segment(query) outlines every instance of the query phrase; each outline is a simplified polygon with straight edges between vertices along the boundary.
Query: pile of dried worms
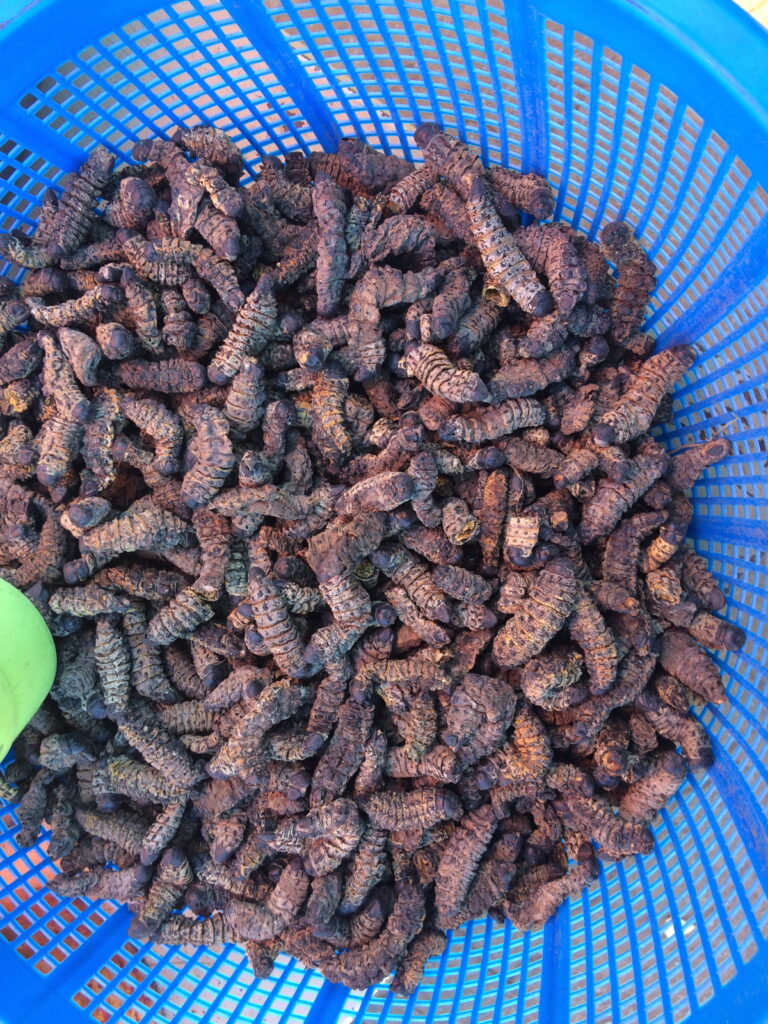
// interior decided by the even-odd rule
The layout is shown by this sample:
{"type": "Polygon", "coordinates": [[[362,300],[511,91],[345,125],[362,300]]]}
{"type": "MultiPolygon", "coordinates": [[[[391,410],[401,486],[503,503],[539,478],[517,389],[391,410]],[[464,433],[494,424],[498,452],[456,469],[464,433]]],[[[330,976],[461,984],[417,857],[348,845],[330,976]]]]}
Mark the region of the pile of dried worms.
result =
{"type": "Polygon", "coordinates": [[[703,469],[731,451],[722,437],[670,454],[648,432],[670,414],[670,391],[695,360],[690,346],[658,352],[640,330],[655,271],[627,225],[607,224],[597,244],[550,218],[555,202],[545,179],[499,167],[485,168],[468,147],[430,123],[416,131],[423,167],[344,138],[336,152],[264,159],[258,177],[244,185],[241,155],[226,135],[206,125],[135,145],[135,163],[115,171],[111,154],[97,147],[60,195],[46,194],[34,235],[5,235],[1,253],[26,272],[20,284],[2,280],[0,380],[0,573],[35,602],[55,635],[60,665],[51,696],[19,738],[2,789],[19,802],[19,845],[33,845],[47,820],[58,894],[120,900],[135,912],[131,935],[167,944],[242,941],[257,975],[267,976],[280,950],[357,990],[394,974],[393,991],[412,993],[428,958],[445,949],[446,930],[483,915],[535,928],[595,877],[599,862],[651,851],[650,823],[692,769],[709,765],[712,746],[690,707],[726,699],[717,667],[702,647],[736,650],[745,634],[718,616],[725,599],[703,560],[684,540],[693,510],[686,493],[703,469]]]}

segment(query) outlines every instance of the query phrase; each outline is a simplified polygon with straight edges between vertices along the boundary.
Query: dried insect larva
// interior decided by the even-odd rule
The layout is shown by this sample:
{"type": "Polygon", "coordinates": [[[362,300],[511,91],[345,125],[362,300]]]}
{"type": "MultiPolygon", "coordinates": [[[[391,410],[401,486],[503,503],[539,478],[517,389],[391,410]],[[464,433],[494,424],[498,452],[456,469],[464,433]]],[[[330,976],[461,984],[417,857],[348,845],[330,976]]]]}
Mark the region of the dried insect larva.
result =
{"type": "Polygon", "coordinates": [[[304,869],[300,858],[293,858],[283,870],[275,886],[263,904],[258,904],[237,900],[231,900],[224,913],[225,920],[239,937],[262,941],[273,937],[283,931],[290,922],[297,918],[307,896],[310,880],[304,869]]]}
{"type": "Polygon", "coordinates": [[[431,305],[431,319],[432,329],[437,338],[444,341],[454,334],[462,317],[467,313],[472,304],[470,290],[477,273],[476,269],[460,259],[444,261],[441,267],[445,275],[442,284],[431,305]]]}
{"type": "Polygon", "coordinates": [[[49,857],[59,860],[71,852],[81,837],[82,832],[74,817],[75,800],[77,792],[75,782],[67,780],[51,787],[51,809],[47,812],[52,835],[48,844],[49,857]]]}
{"type": "Polygon", "coordinates": [[[252,940],[247,940],[242,944],[255,977],[267,979],[274,969],[275,961],[281,950],[282,942],[278,939],[274,939],[263,942],[256,942],[252,940]]]}
{"type": "Polygon", "coordinates": [[[521,899],[510,900],[511,905],[508,912],[508,917],[516,927],[524,930],[541,926],[565,900],[577,894],[594,880],[598,871],[596,861],[592,858],[586,861],[572,866],[564,876],[547,880],[536,886],[521,899]]]}
{"type": "Polygon", "coordinates": [[[445,846],[437,870],[435,881],[435,899],[438,922],[448,920],[460,910],[465,900],[482,858],[493,836],[497,824],[496,817],[490,805],[486,804],[464,816],[445,846]]]}
{"type": "Polygon", "coordinates": [[[388,192],[386,198],[387,207],[393,214],[406,214],[416,205],[423,193],[437,182],[438,178],[437,171],[430,167],[418,168],[399,180],[388,192]]]}
{"type": "Polygon", "coordinates": [[[278,589],[262,570],[255,570],[249,577],[248,598],[253,610],[254,622],[264,642],[283,672],[293,677],[302,677],[308,675],[311,671],[303,656],[303,645],[297,629],[287,609],[285,602],[278,589]]]}
{"type": "Polygon", "coordinates": [[[325,370],[318,372],[312,386],[312,428],[313,438],[331,464],[345,462],[351,454],[352,444],[344,413],[344,406],[348,390],[348,380],[336,372],[332,373],[325,370]]]}
{"type": "Polygon", "coordinates": [[[159,712],[159,719],[168,731],[176,735],[183,733],[204,732],[210,732],[218,725],[218,717],[216,712],[207,707],[203,700],[187,700],[180,703],[173,703],[159,712]]]}
{"type": "Polygon", "coordinates": [[[576,352],[572,347],[564,345],[551,354],[540,358],[528,359],[514,359],[502,364],[499,370],[490,381],[490,390],[495,400],[528,396],[536,393],[571,376],[576,365],[576,352]]]}
{"type": "Polygon", "coordinates": [[[460,498],[450,498],[442,504],[440,511],[441,515],[441,523],[443,531],[450,542],[457,545],[462,545],[475,541],[481,529],[480,521],[470,510],[467,504],[460,498]]]}
{"type": "Polygon", "coordinates": [[[147,640],[155,645],[166,646],[181,638],[189,638],[200,625],[210,620],[214,613],[210,604],[199,596],[193,586],[179,591],[171,601],[152,617],[147,627],[147,640]]]}
{"type": "Polygon", "coordinates": [[[255,428],[263,417],[266,400],[266,391],[264,383],[264,373],[260,364],[253,358],[246,356],[231,383],[228,391],[224,410],[224,414],[229,422],[232,436],[245,437],[255,428]]]}
{"type": "Polygon", "coordinates": [[[99,284],[78,298],[67,300],[56,305],[47,306],[39,299],[31,298],[26,301],[29,311],[40,323],[53,327],[62,327],[70,324],[87,322],[105,313],[119,302],[121,297],[121,290],[113,284],[99,284]]]}
{"type": "Polygon", "coordinates": [[[41,386],[39,377],[31,376],[10,382],[5,386],[0,394],[0,411],[5,416],[11,417],[22,415],[27,412],[37,404],[41,397],[41,386]]]}
{"type": "Polygon", "coordinates": [[[121,719],[127,712],[131,678],[131,660],[128,646],[121,632],[109,617],[99,617],[96,624],[95,661],[100,681],[104,707],[108,716],[116,720],[121,719]]]}
{"type": "Polygon", "coordinates": [[[223,214],[209,200],[204,200],[198,208],[195,224],[195,230],[211,248],[218,257],[231,261],[236,260],[240,253],[241,245],[240,229],[236,220],[223,214]]]}
{"type": "Polygon", "coordinates": [[[193,167],[188,161],[181,149],[172,142],[157,139],[141,141],[134,146],[133,155],[135,160],[156,162],[162,168],[171,190],[171,200],[169,212],[170,224],[174,237],[185,239],[193,227],[199,203],[205,191],[193,173],[193,167]]]}
{"type": "Polygon", "coordinates": [[[568,621],[568,628],[571,636],[581,649],[589,678],[589,689],[594,696],[607,692],[615,679],[618,662],[618,652],[613,634],[597,608],[586,593],[582,591],[577,596],[572,614],[568,621]]]}
{"type": "Polygon", "coordinates": [[[39,764],[57,773],[65,772],[76,765],[80,766],[93,764],[96,758],[95,750],[91,745],[87,737],[71,732],[66,733],[50,733],[44,736],[40,744],[38,755],[39,764]]]}
{"type": "Polygon", "coordinates": [[[478,517],[480,521],[480,546],[483,566],[489,570],[493,569],[497,566],[503,530],[507,512],[508,481],[505,473],[498,470],[489,473],[482,488],[480,508],[478,510],[478,517]]]}
{"type": "Polygon", "coordinates": [[[586,697],[586,688],[580,684],[582,672],[582,656],[575,650],[561,647],[553,647],[548,653],[531,659],[522,670],[520,682],[522,691],[531,702],[539,707],[559,709],[580,703],[586,697]]]}
{"type": "Polygon", "coordinates": [[[198,919],[177,914],[170,916],[152,937],[154,942],[164,945],[214,946],[224,943],[236,942],[240,940],[239,932],[226,922],[224,915],[220,913],[214,913],[210,917],[198,919]]]}
{"type": "Polygon", "coordinates": [[[160,299],[163,314],[162,337],[164,342],[179,351],[194,350],[198,338],[198,330],[192,314],[180,292],[173,288],[163,288],[160,299]]]}
{"type": "Polygon", "coordinates": [[[489,299],[481,298],[474,307],[463,315],[454,332],[446,344],[446,350],[454,357],[470,356],[481,350],[483,346],[491,337],[500,324],[502,311],[500,307],[489,299]]]}
{"type": "Polygon", "coordinates": [[[500,629],[494,642],[494,655],[499,664],[506,667],[521,665],[543,649],[544,645],[560,630],[575,604],[578,589],[572,567],[566,560],[560,559],[550,563],[541,570],[529,591],[526,602],[500,629]]]}
{"type": "Polygon", "coordinates": [[[86,240],[93,220],[95,203],[106,187],[114,166],[114,156],[102,146],[97,146],[76,174],[71,177],[58,201],[56,211],[51,220],[49,235],[47,239],[47,251],[53,258],[58,258],[77,249],[86,240]]]}
{"type": "Polygon", "coordinates": [[[554,206],[554,197],[549,183],[542,177],[533,173],[523,174],[508,168],[493,165],[485,172],[491,184],[512,206],[530,214],[539,220],[544,220],[551,216],[554,206]]]}
{"type": "Polygon", "coordinates": [[[79,423],[55,414],[51,419],[47,420],[37,437],[38,453],[36,472],[38,480],[49,489],[58,485],[68,472],[77,455],[83,435],[83,426],[79,423]]]}
{"type": "Polygon", "coordinates": [[[672,486],[678,490],[686,490],[693,486],[705,468],[720,461],[733,453],[733,444],[726,438],[714,438],[683,451],[679,454],[672,453],[671,464],[666,476],[672,486]]]}
{"type": "Polygon", "coordinates": [[[386,547],[382,547],[371,554],[371,562],[388,576],[397,587],[403,590],[421,613],[429,618],[445,623],[449,621],[450,615],[448,604],[444,596],[433,582],[427,566],[405,548],[396,544],[391,544],[386,547]]]}
{"type": "MultiPolygon", "coordinates": [[[[337,959],[325,968],[329,976],[340,983],[353,987],[370,985],[381,979],[401,961],[410,943],[422,928],[425,915],[424,897],[414,879],[408,876],[399,884],[394,906],[384,928],[362,948],[352,948],[339,954],[337,959]]],[[[379,926],[375,918],[368,927],[374,931],[379,926]]],[[[357,941],[362,941],[362,935],[357,941]]]]}
{"type": "Polygon", "coordinates": [[[388,859],[386,851],[386,831],[369,825],[363,833],[359,844],[350,861],[345,880],[342,894],[337,908],[339,913],[347,915],[359,910],[374,887],[383,877],[388,865],[388,859]]]}
{"type": "Polygon", "coordinates": [[[710,739],[701,723],[687,712],[681,713],[665,705],[650,691],[645,691],[638,702],[651,726],[661,736],[680,747],[691,770],[711,766],[714,756],[710,739]]]}
{"type": "Polygon", "coordinates": [[[205,372],[199,364],[179,359],[163,359],[152,363],[141,360],[127,360],[120,363],[118,369],[118,376],[122,384],[132,390],[146,390],[169,394],[181,394],[195,392],[201,389],[205,383],[205,372]]]}
{"type": "Polygon", "coordinates": [[[42,353],[36,337],[28,336],[17,341],[0,356],[0,384],[5,385],[28,376],[38,369],[42,360],[42,353]]]}
{"type": "Polygon", "coordinates": [[[629,474],[620,482],[605,478],[598,483],[596,494],[582,505],[582,520],[579,530],[583,544],[589,544],[599,536],[605,536],[611,533],[623,515],[661,475],[665,469],[667,460],[666,453],[661,450],[638,455],[629,462],[629,474]]]}
{"type": "Polygon", "coordinates": [[[553,481],[556,488],[561,489],[576,483],[593,473],[599,464],[599,457],[597,452],[589,447],[573,449],[560,463],[553,476],[553,481]]]}
{"type": "Polygon", "coordinates": [[[440,438],[445,441],[477,444],[503,437],[521,428],[541,425],[545,419],[544,409],[538,401],[530,398],[508,400],[488,410],[482,410],[463,416],[454,416],[445,421],[439,431],[440,438]]]}
{"type": "Polygon", "coordinates": [[[315,769],[309,803],[314,807],[341,793],[347,783],[358,769],[362,761],[366,742],[373,720],[373,706],[368,702],[360,702],[350,697],[340,708],[334,733],[315,769]]]}
{"type": "Polygon", "coordinates": [[[647,772],[638,780],[632,783],[622,797],[619,806],[619,814],[626,819],[645,823],[649,823],[680,787],[687,772],[687,766],[684,759],[672,750],[658,753],[652,757],[647,772]]]}
{"type": "Polygon", "coordinates": [[[652,356],[643,363],[639,371],[631,379],[627,388],[615,404],[603,414],[595,428],[596,444],[623,443],[648,430],[661,400],[674,386],[678,379],[692,366],[696,356],[694,348],[682,345],[665,350],[652,356]]]}
{"type": "Polygon", "coordinates": [[[136,354],[136,344],[134,338],[126,328],[118,323],[100,323],[95,326],[95,339],[104,356],[109,359],[120,360],[127,358],[136,354]]]}
{"type": "Polygon", "coordinates": [[[229,548],[231,536],[229,525],[225,518],[207,509],[196,509],[192,517],[192,525],[196,533],[201,552],[200,571],[192,586],[196,593],[206,600],[215,601],[221,596],[229,557],[229,548]]]}
{"type": "MultiPolygon", "coordinates": [[[[122,271],[120,282],[126,301],[130,324],[141,345],[150,353],[159,353],[162,348],[162,339],[158,323],[157,309],[154,296],[151,290],[137,275],[131,267],[125,266],[122,271]]],[[[124,338],[115,339],[113,330],[109,345],[119,345],[121,354],[128,346],[124,338]]]]}
{"type": "Polygon", "coordinates": [[[155,935],[160,927],[170,918],[173,910],[181,901],[187,888],[194,879],[192,868],[182,850],[177,847],[171,847],[164,852],[146,896],[140,902],[137,914],[129,926],[129,934],[134,938],[145,939],[155,935]]]}
{"type": "Polygon", "coordinates": [[[100,764],[94,777],[94,792],[99,793],[122,795],[136,802],[147,800],[162,804],[179,800],[186,795],[186,791],[169,780],[157,769],[124,755],[118,755],[104,758],[104,763],[100,764]]]}
{"type": "Polygon", "coordinates": [[[456,820],[462,816],[461,802],[454,792],[441,787],[427,787],[410,792],[398,791],[380,791],[365,797],[361,805],[370,819],[380,828],[390,831],[417,828],[427,828],[440,821],[456,820]]]}
{"type": "Polygon", "coordinates": [[[565,715],[569,720],[556,728],[553,734],[553,744],[558,745],[576,743],[585,743],[596,736],[613,710],[635,701],[643,691],[655,666],[655,655],[642,655],[631,651],[620,664],[616,684],[612,689],[603,695],[590,698],[565,715]]]}
{"type": "Polygon", "coordinates": [[[524,573],[516,572],[510,572],[500,588],[495,607],[504,614],[514,614],[523,600],[527,591],[528,580],[524,573]]]}
{"type": "Polygon", "coordinates": [[[522,782],[543,780],[552,764],[552,752],[549,736],[542,723],[529,704],[522,702],[517,706],[514,724],[513,739],[480,764],[477,781],[481,789],[487,789],[496,784],[515,787],[522,782]]]}
{"type": "MultiPolygon", "coordinates": [[[[179,801],[170,802],[161,808],[145,833],[139,853],[140,862],[147,867],[160,858],[163,853],[173,840],[179,829],[186,805],[186,798],[179,801]]],[[[191,882],[191,871],[189,879],[191,882]]]]}
{"type": "Polygon", "coordinates": [[[120,728],[126,739],[143,757],[148,764],[158,770],[168,779],[180,787],[187,789],[203,778],[205,773],[201,771],[182,744],[162,727],[158,720],[142,705],[131,704],[129,715],[124,715],[120,722],[120,728]]]}
{"type": "Polygon", "coordinates": [[[59,416],[74,422],[85,423],[89,415],[90,403],[80,389],[69,362],[63,353],[52,333],[48,331],[40,331],[37,336],[37,340],[43,353],[43,364],[42,379],[44,396],[53,397],[59,416]]]}
{"type": "Polygon", "coordinates": [[[554,476],[561,464],[561,456],[551,448],[516,438],[508,438],[499,443],[498,448],[503,454],[508,465],[514,470],[545,477],[554,476]]]}
{"type": "Polygon", "coordinates": [[[324,530],[309,539],[305,556],[307,562],[317,577],[322,582],[353,566],[378,548],[384,539],[385,521],[384,514],[380,512],[372,512],[359,515],[351,520],[332,524],[324,530]]]}
{"type": "Polygon", "coordinates": [[[721,650],[739,650],[746,641],[746,635],[742,629],[734,624],[718,618],[707,611],[698,611],[688,626],[688,631],[692,637],[704,646],[721,650]]]}
{"type": "Polygon", "coordinates": [[[597,243],[588,241],[586,237],[577,233],[574,238],[574,243],[585,268],[587,283],[584,301],[589,307],[610,306],[615,289],[615,282],[610,273],[610,269],[597,243]]]}
{"type": "Polygon", "coordinates": [[[405,472],[384,472],[370,477],[352,486],[336,503],[336,514],[350,517],[361,512],[380,511],[388,511],[407,501],[413,497],[418,486],[415,480],[405,472]]]}
{"type": "Polygon", "coordinates": [[[304,913],[305,920],[311,925],[317,925],[324,924],[330,921],[337,909],[343,890],[343,871],[339,869],[325,875],[317,876],[312,879],[310,893],[304,913]]]}
{"type": "Polygon", "coordinates": [[[125,612],[134,607],[135,603],[130,597],[112,592],[92,583],[82,587],[72,587],[56,591],[49,599],[50,609],[58,614],[67,614],[79,617],[94,617],[125,612]]]}
{"type": "Polygon", "coordinates": [[[397,156],[385,154],[374,149],[361,138],[353,137],[339,140],[337,154],[312,153],[309,157],[310,168],[316,177],[319,170],[326,169],[343,188],[370,193],[377,192],[398,181],[414,170],[413,164],[397,156]]]}
{"type": "Polygon", "coordinates": [[[487,271],[487,283],[484,290],[484,296],[504,307],[513,300],[526,312],[536,317],[543,317],[552,310],[552,296],[539,281],[534,271],[503,224],[494,206],[486,184],[482,178],[476,178],[469,191],[466,208],[474,237],[487,271]]]}
{"type": "Polygon", "coordinates": [[[288,174],[288,168],[276,157],[268,156],[263,158],[260,179],[269,186],[269,192],[277,209],[285,218],[302,223],[308,222],[313,217],[313,199],[309,180],[293,181],[288,174]]]}
{"type": "Polygon", "coordinates": [[[602,567],[603,580],[611,586],[598,588],[600,599],[604,606],[619,611],[628,611],[637,607],[636,594],[641,542],[666,520],[666,512],[650,512],[637,514],[625,520],[608,538],[603,556],[602,567]]]}
{"type": "Polygon", "coordinates": [[[668,563],[658,569],[648,573],[645,580],[645,585],[648,593],[654,600],[672,604],[680,602],[683,598],[683,591],[680,576],[680,566],[675,566],[668,563]]]}
{"type": "Polygon", "coordinates": [[[49,266],[55,261],[45,247],[34,245],[14,234],[0,235],[0,252],[6,260],[20,267],[32,269],[41,269],[49,266]]]}
{"type": "Polygon", "coordinates": [[[234,453],[229,439],[228,424],[224,414],[207,405],[197,404],[189,410],[188,415],[195,429],[195,462],[185,475],[182,484],[181,494],[184,501],[192,508],[198,508],[208,503],[224,484],[235,463],[234,453]]]}
{"type": "Polygon", "coordinates": [[[414,214],[393,214],[377,226],[371,223],[363,234],[361,240],[361,253],[371,263],[390,261],[397,257],[408,257],[411,265],[422,266],[432,261],[435,247],[434,233],[429,223],[423,218],[414,214]]]}
{"type": "Polygon", "coordinates": [[[456,600],[467,602],[485,602],[491,599],[494,588],[493,584],[474,572],[459,566],[442,565],[435,567],[432,571],[433,582],[445,593],[456,600]]]}
{"type": "Polygon", "coordinates": [[[502,902],[516,873],[516,862],[522,843],[522,835],[512,832],[504,834],[492,843],[488,853],[482,861],[469,891],[464,909],[454,920],[458,923],[488,912],[499,906],[502,902]]]}
{"type": "Polygon", "coordinates": [[[152,399],[138,399],[125,395],[121,400],[121,409],[130,420],[153,439],[155,446],[155,465],[158,471],[166,476],[178,472],[180,457],[184,438],[182,425],[179,419],[160,402],[152,399]]]}
{"type": "Polygon", "coordinates": [[[315,181],[312,193],[313,210],[318,224],[317,249],[317,311],[320,316],[329,317],[334,315],[338,308],[342,287],[346,278],[348,263],[345,234],[346,206],[343,190],[325,172],[318,172],[315,176],[315,181]]]}
{"type": "Polygon", "coordinates": [[[685,546],[682,550],[682,582],[688,592],[705,608],[711,611],[720,611],[725,605],[725,598],[722,591],[714,578],[707,569],[705,560],[690,548],[685,546]]]}
{"type": "Polygon", "coordinates": [[[102,352],[98,345],[85,333],[68,328],[59,328],[57,335],[60,347],[79,382],[84,385],[92,387],[99,383],[99,370],[102,359],[102,352]]]}
{"type": "Polygon", "coordinates": [[[350,314],[355,317],[377,320],[385,308],[406,303],[410,304],[433,293],[439,279],[438,269],[430,267],[417,272],[402,272],[393,267],[378,266],[369,269],[355,287],[350,297],[350,314]]]}
{"type": "Polygon", "coordinates": [[[220,129],[210,125],[201,124],[188,129],[179,129],[174,136],[174,142],[198,158],[202,158],[217,167],[231,184],[236,185],[243,171],[243,159],[234,141],[220,129]]]}
{"type": "Polygon", "coordinates": [[[78,807],[75,813],[78,822],[85,831],[94,836],[111,842],[137,858],[149,823],[143,818],[122,809],[119,814],[109,814],[78,807]]]}
{"type": "Polygon", "coordinates": [[[233,313],[238,313],[245,301],[245,297],[240,288],[234,268],[228,261],[214,254],[212,250],[198,247],[199,251],[195,251],[193,266],[199,277],[210,285],[219,296],[226,309],[233,313]]]}
{"type": "Polygon", "coordinates": [[[682,543],[693,515],[693,505],[682,493],[677,492],[672,495],[666,514],[668,518],[657,534],[651,541],[643,552],[640,558],[640,567],[643,572],[649,573],[666,564],[676,553],[682,543]]]}
{"type": "Polygon", "coordinates": [[[473,182],[484,174],[484,168],[479,158],[461,141],[443,131],[439,125],[426,122],[419,125],[414,134],[415,141],[423,152],[427,166],[447,181],[463,200],[467,201],[473,182]]]}
{"type": "Polygon", "coordinates": [[[34,845],[40,833],[47,808],[49,787],[55,776],[54,772],[42,766],[34,774],[24,795],[16,808],[16,812],[21,828],[16,837],[16,843],[22,847],[29,847],[34,845]]]}
{"type": "Polygon", "coordinates": [[[371,600],[365,588],[348,572],[343,572],[321,583],[319,588],[323,598],[333,614],[335,624],[342,631],[350,634],[348,650],[371,623],[371,600]]]}
{"type": "Polygon", "coordinates": [[[653,265],[627,225],[613,221],[602,229],[600,239],[604,256],[617,266],[619,273],[618,283],[610,302],[613,337],[620,344],[626,343],[642,323],[648,299],[655,286],[655,271],[653,265]]]}
{"type": "Polygon", "coordinates": [[[155,210],[157,197],[152,185],[147,181],[139,177],[127,176],[120,181],[116,197],[106,204],[104,211],[104,219],[114,227],[140,231],[145,229],[155,210]]]}
{"type": "Polygon", "coordinates": [[[490,394],[479,376],[471,371],[457,369],[440,349],[430,345],[420,344],[411,349],[406,358],[407,371],[414,376],[433,394],[457,403],[472,402],[490,402],[490,394]]]}
{"type": "Polygon", "coordinates": [[[469,245],[474,245],[474,238],[465,206],[461,199],[455,192],[438,181],[423,193],[420,200],[421,208],[426,212],[436,234],[436,239],[446,241],[460,240],[469,245]]]}
{"type": "Polygon", "coordinates": [[[562,313],[570,313],[582,297],[586,288],[586,273],[569,231],[559,224],[533,225],[518,230],[511,236],[527,261],[536,272],[545,276],[558,309],[562,313]]]}
{"type": "Polygon", "coordinates": [[[305,868],[311,875],[324,874],[336,869],[342,861],[350,856],[357,847],[363,834],[364,827],[354,804],[350,801],[338,800],[310,812],[301,824],[301,831],[308,836],[304,857],[305,868]],[[327,817],[328,824],[320,832],[311,821],[313,815],[320,815],[322,819],[327,817]]]}
{"type": "Polygon", "coordinates": [[[133,506],[120,516],[93,528],[81,542],[81,551],[84,557],[77,562],[69,563],[70,569],[65,566],[64,572],[67,582],[77,582],[120,554],[132,551],[158,549],[189,545],[195,538],[188,524],[171,513],[136,501],[133,506]]]}
{"type": "Polygon", "coordinates": [[[601,729],[594,742],[594,751],[592,755],[594,763],[593,774],[596,782],[604,789],[609,790],[615,788],[620,781],[632,782],[641,775],[645,766],[643,760],[629,750],[631,737],[629,724],[625,719],[612,715],[601,729]]]}

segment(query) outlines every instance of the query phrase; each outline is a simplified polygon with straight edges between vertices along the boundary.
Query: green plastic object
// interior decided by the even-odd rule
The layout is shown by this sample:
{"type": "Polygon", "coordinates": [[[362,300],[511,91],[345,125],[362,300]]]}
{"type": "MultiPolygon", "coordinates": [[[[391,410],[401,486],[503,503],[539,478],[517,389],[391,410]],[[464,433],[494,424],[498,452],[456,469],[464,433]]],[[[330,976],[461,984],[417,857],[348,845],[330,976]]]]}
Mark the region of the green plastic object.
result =
{"type": "Polygon", "coordinates": [[[0,762],[6,757],[14,740],[39,708],[50,691],[56,671],[56,653],[53,639],[44,620],[36,608],[23,593],[0,578],[0,762]]]}

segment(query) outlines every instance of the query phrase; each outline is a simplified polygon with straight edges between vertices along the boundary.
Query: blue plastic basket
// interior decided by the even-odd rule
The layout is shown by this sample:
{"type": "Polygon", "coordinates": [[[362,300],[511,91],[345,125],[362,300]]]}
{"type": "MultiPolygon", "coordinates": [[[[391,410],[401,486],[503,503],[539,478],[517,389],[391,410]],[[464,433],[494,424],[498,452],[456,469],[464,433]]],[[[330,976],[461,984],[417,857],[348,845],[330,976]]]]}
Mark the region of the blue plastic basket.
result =
{"type": "Polygon", "coordinates": [[[768,530],[765,495],[768,352],[768,102],[768,36],[727,0],[351,0],[180,0],[0,0],[0,231],[33,223],[40,193],[74,167],[97,141],[126,157],[135,137],[207,120],[234,134],[252,168],[263,154],[332,146],[342,134],[362,134],[377,146],[413,157],[412,130],[420,120],[438,120],[478,147],[484,159],[545,173],[560,191],[556,213],[593,237],[602,222],[620,216],[636,226],[661,270],[648,324],[662,343],[694,339],[701,359],[676,396],[675,425],[664,434],[676,446],[725,426],[736,452],[695,486],[693,537],[729,593],[729,612],[751,635],[743,654],[719,658],[731,702],[702,714],[716,747],[716,767],[685,785],[660,818],[653,854],[607,868],[590,890],[564,907],[544,929],[524,935],[484,920],[458,930],[413,997],[395,999],[383,985],[364,993],[349,992],[281,956],[270,980],[256,982],[239,948],[194,953],[145,945],[127,938],[127,912],[111,904],[63,901],[44,888],[54,870],[42,846],[20,853],[12,842],[17,825],[11,809],[0,812],[0,1019],[11,1024],[162,1021],[339,1024],[410,1021],[565,1024],[676,1021],[751,1024],[768,1019],[768,705],[761,689],[766,657],[768,530]]]}

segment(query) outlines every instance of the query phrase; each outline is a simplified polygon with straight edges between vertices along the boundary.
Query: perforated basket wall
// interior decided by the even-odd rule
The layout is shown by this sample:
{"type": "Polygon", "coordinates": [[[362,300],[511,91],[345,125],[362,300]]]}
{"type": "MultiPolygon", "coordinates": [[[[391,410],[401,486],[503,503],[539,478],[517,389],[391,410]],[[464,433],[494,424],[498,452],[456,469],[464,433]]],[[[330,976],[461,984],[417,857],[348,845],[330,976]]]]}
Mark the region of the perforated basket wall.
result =
{"type": "Polygon", "coordinates": [[[478,147],[484,159],[544,172],[559,190],[557,213],[593,237],[603,220],[621,216],[636,227],[661,269],[648,325],[662,343],[694,340],[701,358],[676,395],[675,425],[664,434],[676,446],[725,425],[736,452],[695,486],[693,536],[729,594],[729,614],[750,633],[744,653],[719,658],[730,702],[701,716],[716,741],[715,769],[688,781],[657,823],[654,853],[604,870],[598,882],[539,932],[520,934],[485,921],[462,928],[411,999],[392,998],[383,985],[365,993],[348,992],[282,957],[269,981],[255,981],[239,949],[188,954],[126,939],[127,912],[114,906],[62,901],[44,888],[53,870],[44,848],[18,852],[12,809],[0,811],[0,1019],[11,1024],[145,1021],[340,1024],[387,1021],[577,1024],[690,1020],[750,1024],[768,1019],[768,700],[765,695],[768,518],[765,499],[768,314],[768,119],[765,102],[768,43],[760,30],[726,0],[391,0],[384,2],[278,0],[3,0],[0,35],[0,231],[32,223],[42,189],[56,184],[98,140],[125,157],[135,137],[207,120],[233,133],[252,168],[263,154],[332,146],[339,135],[360,133],[377,146],[412,157],[412,130],[419,120],[438,120],[478,147]]]}

